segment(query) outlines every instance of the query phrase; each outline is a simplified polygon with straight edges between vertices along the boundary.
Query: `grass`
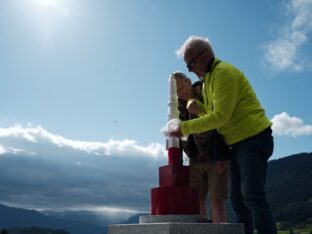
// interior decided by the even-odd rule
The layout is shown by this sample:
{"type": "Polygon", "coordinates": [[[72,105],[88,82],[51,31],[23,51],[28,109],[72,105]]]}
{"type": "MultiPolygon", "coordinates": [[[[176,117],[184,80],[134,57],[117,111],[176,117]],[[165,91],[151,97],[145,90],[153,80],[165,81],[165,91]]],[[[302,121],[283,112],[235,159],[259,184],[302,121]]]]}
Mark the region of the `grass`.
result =
{"type": "MultiPolygon", "coordinates": [[[[312,224],[309,224],[304,227],[295,227],[297,226],[291,227],[293,231],[292,233],[295,234],[311,234],[312,232],[312,224]]],[[[280,224],[282,223],[277,222],[277,224],[278,234],[291,234],[290,227],[282,227],[280,226],[284,226],[280,224]]],[[[254,234],[257,234],[256,230],[255,232],[254,230],[254,234]]]]}

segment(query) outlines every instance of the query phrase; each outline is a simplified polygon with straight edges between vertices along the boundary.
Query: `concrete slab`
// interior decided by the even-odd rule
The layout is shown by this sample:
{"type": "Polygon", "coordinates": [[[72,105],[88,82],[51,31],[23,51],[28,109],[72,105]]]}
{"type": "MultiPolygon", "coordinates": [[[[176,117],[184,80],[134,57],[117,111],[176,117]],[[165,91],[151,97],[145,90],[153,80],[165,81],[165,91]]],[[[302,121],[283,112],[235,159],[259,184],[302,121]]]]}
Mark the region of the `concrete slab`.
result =
{"type": "Polygon", "coordinates": [[[113,225],[109,225],[108,230],[108,234],[244,234],[244,229],[243,224],[223,224],[201,223],[148,223],[146,224],[127,224],[113,225]]]}
{"type": "Polygon", "coordinates": [[[145,216],[140,216],[140,224],[149,223],[196,223],[203,217],[199,215],[143,215],[145,216]]]}

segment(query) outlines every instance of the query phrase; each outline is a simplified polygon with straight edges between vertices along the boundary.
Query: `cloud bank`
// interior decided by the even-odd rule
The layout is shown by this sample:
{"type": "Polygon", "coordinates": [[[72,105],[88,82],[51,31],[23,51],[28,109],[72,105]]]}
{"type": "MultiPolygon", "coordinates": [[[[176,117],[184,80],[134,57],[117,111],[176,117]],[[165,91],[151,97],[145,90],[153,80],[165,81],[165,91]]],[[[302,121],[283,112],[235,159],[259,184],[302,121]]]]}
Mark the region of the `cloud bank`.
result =
{"type": "MultiPolygon", "coordinates": [[[[58,212],[72,212],[79,211],[90,212],[113,217],[120,217],[125,214],[130,216],[134,213],[150,211],[150,189],[158,186],[158,167],[166,164],[166,151],[163,145],[156,143],[152,143],[146,146],[139,145],[134,140],[125,140],[121,141],[111,140],[107,142],[87,141],[81,141],[70,139],[54,134],[39,126],[34,127],[30,125],[26,127],[18,125],[6,128],[0,128],[0,203],[19,207],[58,212]]],[[[312,125],[305,124],[299,117],[292,117],[284,112],[276,115],[272,118],[274,134],[278,136],[290,136],[295,137],[312,134],[312,125]]]]}
{"type": "Polygon", "coordinates": [[[286,112],[282,112],[282,113],[275,115],[271,120],[273,123],[272,129],[273,127],[274,134],[281,136],[283,135],[297,137],[299,136],[310,135],[312,134],[312,125],[309,125],[305,124],[303,120],[297,117],[290,117],[286,112]]]}
{"type": "Polygon", "coordinates": [[[146,146],[142,146],[131,140],[118,141],[112,140],[105,142],[75,141],[49,132],[40,126],[34,127],[30,126],[26,127],[16,125],[8,128],[0,128],[0,203],[27,208],[46,210],[81,210],[112,214],[129,213],[144,211],[149,211],[149,203],[150,189],[158,185],[158,167],[166,164],[166,152],[164,146],[157,143],[153,143],[146,146]]]}
{"type": "Polygon", "coordinates": [[[290,0],[283,6],[286,20],[283,25],[281,25],[278,38],[264,45],[265,55],[264,54],[265,65],[273,71],[277,72],[281,72],[286,70],[298,72],[299,71],[309,70],[312,68],[311,57],[312,56],[306,57],[301,52],[302,47],[309,42],[312,29],[312,0],[290,0]]]}

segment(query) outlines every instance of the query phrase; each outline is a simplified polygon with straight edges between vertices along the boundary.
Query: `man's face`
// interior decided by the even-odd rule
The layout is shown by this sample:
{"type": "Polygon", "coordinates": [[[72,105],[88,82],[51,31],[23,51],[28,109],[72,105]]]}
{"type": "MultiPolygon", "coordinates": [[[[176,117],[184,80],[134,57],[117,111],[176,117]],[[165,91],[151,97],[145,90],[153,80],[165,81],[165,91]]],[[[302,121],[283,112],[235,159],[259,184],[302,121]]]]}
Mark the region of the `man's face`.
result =
{"type": "Polygon", "coordinates": [[[177,94],[179,98],[186,101],[191,98],[192,88],[192,83],[190,79],[184,77],[180,77],[180,76],[175,78],[177,86],[177,94]]]}
{"type": "Polygon", "coordinates": [[[188,49],[185,53],[184,60],[187,66],[189,71],[194,73],[199,77],[204,77],[206,70],[207,62],[205,58],[205,53],[207,50],[200,51],[196,51],[192,49],[188,49]]]}

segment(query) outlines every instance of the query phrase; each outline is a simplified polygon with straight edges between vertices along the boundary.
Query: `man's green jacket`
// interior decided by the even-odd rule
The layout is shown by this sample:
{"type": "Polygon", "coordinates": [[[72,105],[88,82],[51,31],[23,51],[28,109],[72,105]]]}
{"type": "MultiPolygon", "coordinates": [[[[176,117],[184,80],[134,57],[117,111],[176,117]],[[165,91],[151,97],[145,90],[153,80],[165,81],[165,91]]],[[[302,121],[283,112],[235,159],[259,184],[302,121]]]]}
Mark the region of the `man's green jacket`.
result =
{"type": "Polygon", "coordinates": [[[206,113],[204,113],[198,118],[181,122],[181,130],[183,135],[187,135],[204,132],[213,129],[217,128],[218,132],[224,136],[225,142],[229,145],[236,143],[247,138],[256,135],[273,124],[270,121],[266,116],[264,110],[260,104],[251,86],[243,73],[232,65],[228,63],[215,59],[209,72],[205,75],[204,84],[202,91],[206,113]]]}

